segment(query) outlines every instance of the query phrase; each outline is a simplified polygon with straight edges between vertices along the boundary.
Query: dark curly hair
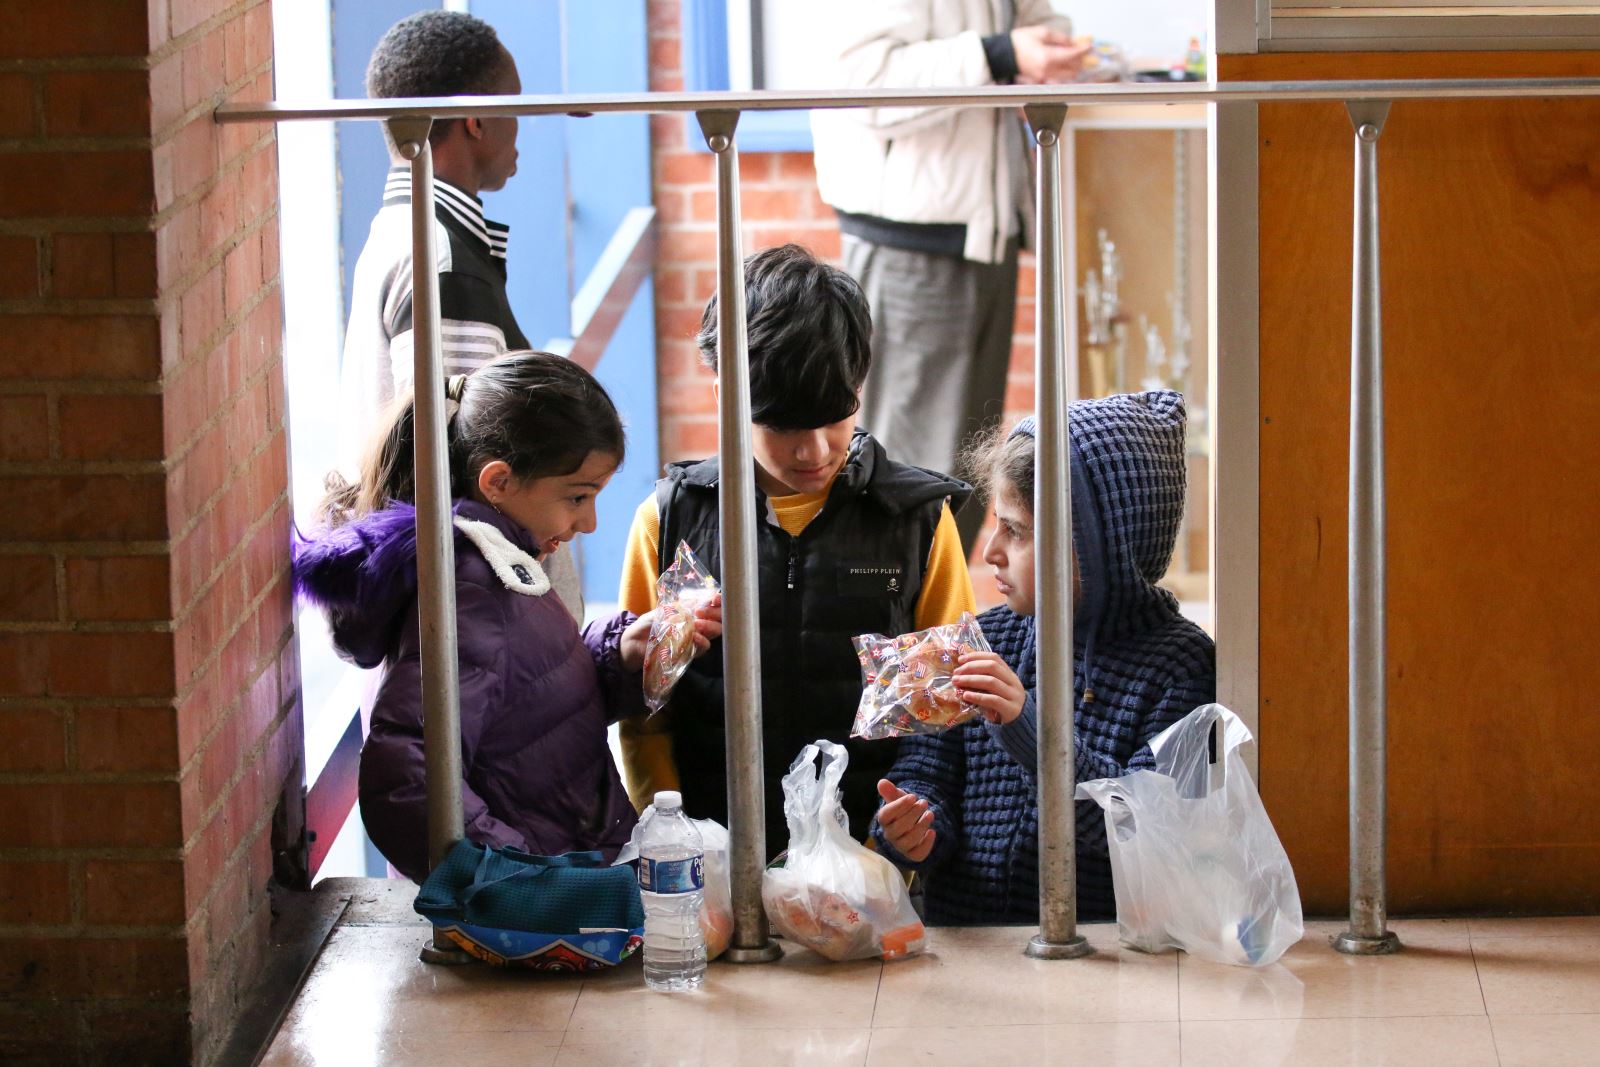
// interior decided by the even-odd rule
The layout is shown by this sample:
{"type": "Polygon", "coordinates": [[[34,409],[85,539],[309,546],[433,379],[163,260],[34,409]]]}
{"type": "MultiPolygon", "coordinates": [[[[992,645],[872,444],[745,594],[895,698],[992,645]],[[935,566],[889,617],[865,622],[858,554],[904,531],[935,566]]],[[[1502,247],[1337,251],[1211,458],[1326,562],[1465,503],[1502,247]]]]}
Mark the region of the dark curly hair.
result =
{"type": "MultiPolygon", "coordinates": [[[[509,57],[492,26],[466,13],[432,10],[411,15],[394,24],[384,35],[372,53],[366,72],[366,94],[371,98],[428,97],[490,94],[509,57]]],[[[429,140],[436,144],[456,120],[435,121],[429,140]]]]}
{"type": "MultiPolygon", "coordinates": [[[[869,305],[858,283],[848,273],[821,260],[801,245],[788,244],[759,251],[746,259],[744,265],[752,419],[757,424],[779,431],[811,429],[839,422],[858,411],[860,390],[870,369],[872,324],[869,305]]],[[[697,340],[702,363],[714,372],[717,368],[718,324],[717,296],[713,295],[705,308],[697,340]]]]}
{"type": "Polygon", "coordinates": [[[967,442],[958,459],[957,471],[974,485],[981,498],[992,503],[1003,495],[1011,497],[1032,515],[1034,505],[1035,460],[1036,442],[1033,432],[1007,432],[1000,423],[995,423],[976,434],[967,442]]]}

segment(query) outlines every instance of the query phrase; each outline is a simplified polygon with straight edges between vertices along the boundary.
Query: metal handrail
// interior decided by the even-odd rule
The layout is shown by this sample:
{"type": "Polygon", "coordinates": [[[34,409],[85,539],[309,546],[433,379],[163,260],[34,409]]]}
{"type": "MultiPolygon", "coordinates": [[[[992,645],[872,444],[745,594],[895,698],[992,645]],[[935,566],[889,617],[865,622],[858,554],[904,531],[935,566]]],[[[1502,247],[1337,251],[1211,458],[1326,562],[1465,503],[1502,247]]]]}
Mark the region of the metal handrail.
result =
{"type": "Polygon", "coordinates": [[[1537,79],[1467,79],[1232,82],[1211,84],[1162,84],[1038,86],[990,86],[977,89],[834,91],[680,92],[569,95],[537,95],[333,100],[313,105],[287,105],[274,102],[221,104],[215,114],[219,122],[378,119],[409,117],[454,118],[565,115],[582,117],[613,112],[666,114],[723,111],[914,107],[1021,107],[1026,105],[1157,104],[1328,101],[1338,102],[1425,99],[1588,96],[1600,94],[1600,78],[1545,78],[1537,79]]]}
{"type": "MultiPolygon", "coordinates": [[[[730,958],[750,963],[775,958],[760,905],[763,791],[751,445],[735,129],[740,111],[877,107],[1024,107],[1040,150],[1036,346],[1041,415],[1035,525],[1045,560],[1064,560],[1070,540],[1070,484],[1066,418],[1076,368],[1076,338],[1062,327],[1072,312],[1059,262],[1065,225],[1060,208],[1060,126],[1069,105],[1338,101],[1348,106],[1355,129],[1355,216],[1352,298],[1349,595],[1350,634],[1350,926],[1332,941],[1341,953],[1380,954],[1400,948],[1387,922],[1384,874],[1385,753],[1383,449],[1378,226],[1377,143],[1390,102],[1397,100],[1600,96],[1600,78],[1244,82],[1200,85],[1034,86],[833,92],[681,93],[338,100],[310,106],[231,102],[216,110],[217,122],[359,119],[387,121],[412,169],[414,260],[431,263],[432,169],[426,130],[434,118],[595,114],[613,112],[694,113],[717,160],[721,512],[724,533],[725,673],[735,931],[730,958]]],[[[459,714],[454,686],[453,548],[442,464],[444,446],[436,302],[426,299],[434,284],[418,279],[415,380],[418,384],[418,523],[431,537],[418,543],[430,853],[435,858],[460,835],[459,714]]],[[[1065,959],[1088,951],[1076,928],[1071,579],[1041,569],[1038,574],[1039,642],[1040,933],[1028,944],[1029,955],[1065,959]]],[[[452,960],[444,945],[424,948],[424,959],[452,960]]]]}

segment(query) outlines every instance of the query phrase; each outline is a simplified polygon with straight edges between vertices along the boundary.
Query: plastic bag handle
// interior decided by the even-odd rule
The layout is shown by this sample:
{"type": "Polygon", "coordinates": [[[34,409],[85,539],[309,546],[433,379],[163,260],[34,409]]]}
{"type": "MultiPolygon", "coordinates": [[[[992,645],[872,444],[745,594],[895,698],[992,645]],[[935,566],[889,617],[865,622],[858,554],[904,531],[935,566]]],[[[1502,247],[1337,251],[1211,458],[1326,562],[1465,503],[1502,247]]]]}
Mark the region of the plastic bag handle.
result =
{"type": "Polygon", "coordinates": [[[1112,832],[1118,841],[1129,841],[1138,831],[1138,821],[1131,805],[1123,795],[1111,792],[1106,798],[1105,809],[1112,832]],[[1121,831],[1127,830],[1126,835],[1121,831]]]}

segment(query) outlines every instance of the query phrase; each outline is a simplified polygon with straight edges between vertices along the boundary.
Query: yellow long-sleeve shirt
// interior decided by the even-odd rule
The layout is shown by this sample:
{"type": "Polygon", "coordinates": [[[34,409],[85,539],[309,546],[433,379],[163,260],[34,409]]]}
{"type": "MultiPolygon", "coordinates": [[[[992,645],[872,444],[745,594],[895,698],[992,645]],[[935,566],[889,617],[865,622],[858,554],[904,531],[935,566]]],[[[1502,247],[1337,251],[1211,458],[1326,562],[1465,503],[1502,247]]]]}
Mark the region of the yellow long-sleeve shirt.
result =
{"type": "MultiPolygon", "coordinates": [[[[952,513],[946,503],[936,528],[915,612],[916,629],[957,622],[963,612],[976,612],[975,598],[966,561],[952,513]]],[[[634,807],[642,810],[659,790],[680,789],[666,716],[626,719],[620,725],[624,778],[634,807]]],[[[638,505],[626,547],[619,596],[620,607],[640,615],[656,607],[660,525],[654,493],[638,505]]],[[[830,490],[814,493],[766,498],[779,527],[792,536],[798,536],[821,511],[830,490]]]]}

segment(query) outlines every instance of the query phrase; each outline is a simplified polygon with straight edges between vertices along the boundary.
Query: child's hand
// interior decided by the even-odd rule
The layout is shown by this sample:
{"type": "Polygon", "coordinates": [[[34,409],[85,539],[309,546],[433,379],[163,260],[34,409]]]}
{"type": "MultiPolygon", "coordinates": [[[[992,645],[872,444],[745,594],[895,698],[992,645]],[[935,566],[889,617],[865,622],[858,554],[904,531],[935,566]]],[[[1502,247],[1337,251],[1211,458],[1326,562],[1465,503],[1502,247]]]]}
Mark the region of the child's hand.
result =
{"type": "Polygon", "coordinates": [[[1026,697],[1026,691],[1015,673],[998,654],[991,652],[971,652],[963,655],[956,670],[951,675],[961,701],[977,706],[988,721],[997,724],[1006,724],[1016,719],[1021,713],[1026,697]]]}
{"type": "Polygon", "coordinates": [[[623,669],[630,672],[642,671],[648,637],[653,623],[658,614],[658,610],[653,610],[640,616],[624,630],[619,643],[619,653],[623,669]]]}
{"type": "Polygon", "coordinates": [[[719,593],[695,609],[694,654],[696,659],[708,650],[711,642],[722,635],[722,599],[719,593]]]}
{"type": "Polygon", "coordinates": [[[878,793],[886,802],[875,815],[889,844],[909,861],[921,862],[931,854],[937,836],[932,827],[934,815],[928,802],[914,794],[903,791],[885,778],[878,782],[878,793]]]}
{"type": "MultiPolygon", "coordinates": [[[[625,629],[618,646],[623,667],[628,672],[642,671],[649,633],[660,612],[658,607],[640,616],[625,629]]],[[[694,631],[692,635],[695,657],[699,656],[709,649],[711,641],[720,636],[722,631],[722,603],[720,594],[696,608],[694,631]]]]}

